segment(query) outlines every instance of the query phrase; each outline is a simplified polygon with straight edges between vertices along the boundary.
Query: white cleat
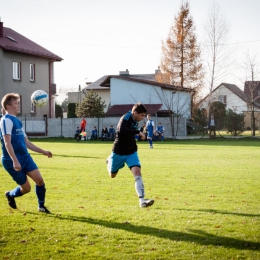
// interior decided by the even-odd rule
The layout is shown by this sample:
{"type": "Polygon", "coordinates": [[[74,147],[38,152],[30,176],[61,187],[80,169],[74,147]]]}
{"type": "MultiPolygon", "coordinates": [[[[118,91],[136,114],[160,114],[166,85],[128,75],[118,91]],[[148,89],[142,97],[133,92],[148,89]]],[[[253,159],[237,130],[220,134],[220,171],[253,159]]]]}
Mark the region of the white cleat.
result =
{"type": "Polygon", "coordinates": [[[143,208],[145,208],[153,205],[154,204],[154,200],[152,199],[145,199],[140,203],[140,207],[143,208]]]}

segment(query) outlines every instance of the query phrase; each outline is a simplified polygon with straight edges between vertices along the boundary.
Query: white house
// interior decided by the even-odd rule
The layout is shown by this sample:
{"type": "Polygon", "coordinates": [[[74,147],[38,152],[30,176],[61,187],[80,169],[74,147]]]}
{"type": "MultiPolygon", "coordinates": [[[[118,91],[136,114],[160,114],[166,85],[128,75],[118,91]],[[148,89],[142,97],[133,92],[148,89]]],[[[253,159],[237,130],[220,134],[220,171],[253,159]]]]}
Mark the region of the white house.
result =
{"type": "Polygon", "coordinates": [[[91,89],[99,95],[105,102],[107,106],[105,111],[107,116],[117,115],[121,115],[127,111],[122,110],[122,105],[127,105],[127,107],[131,106],[137,102],[141,102],[151,108],[153,108],[152,113],[156,114],[169,113],[169,112],[189,119],[191,115],[191,104],[194,91],[190,89],[181,87],[177,87],[169,84],[165,84],[155,81],[155,75],[161,70],[156,70],[154,74],[135,74],[131,75],[128,70],[124,71],[120,71],[119,75],[112,75],[104,76],[86,87],[83,91],[83,93],[91,89]],[[157,110],[153,111],[156,106],[157,110]],[[158,107],[159,103],[161,107],[158,107]]]}
{"type": "MultiPolygon", "coordinates": [[[[249,100],[250,100],[247,94],[246,95],[247,89],[246,85],[245,83],[245,88],[243,92],[240,88],[233,84],[223,83],[221,83],[218,87],[213,90],[211,94],[208,94],[205,98],[200,101],[199,105],[200,109],[204,108],[208,110],[211,103],[215,101],[219,101],[223,103],[225,105],[226,109],[231,109],[235,112],[241,114],[239,113],[244,113],[245,117],[246,127],[250,127],[251,125],[251,121],[250,117],[251,109],[249,105],[249,100]]],[[[255,107],[255,111],[258,112],[260,111],[259,103],[255,102],[254,101],[255,107]]],[[[259,122],[256,123],[259,124],[259,122]]]]}

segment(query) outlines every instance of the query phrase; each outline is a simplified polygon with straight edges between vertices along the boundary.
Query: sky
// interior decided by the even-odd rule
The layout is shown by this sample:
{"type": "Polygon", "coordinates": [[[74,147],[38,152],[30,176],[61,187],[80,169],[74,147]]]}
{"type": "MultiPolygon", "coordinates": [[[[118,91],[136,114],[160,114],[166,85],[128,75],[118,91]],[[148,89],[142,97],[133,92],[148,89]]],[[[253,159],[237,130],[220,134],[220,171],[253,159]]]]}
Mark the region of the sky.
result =
{"type": "MultiPolygon", "coordinates": [[[[70,0],[7,0],[0,0],[0,17],[5,27],[11,28],[64,59],[60,62],[55,62],[55,81],[59,95],[58,99],[64,99],[67,91],[78,91],[80,84],[83,88],[85,82],[93,82],[105,75],[118,75],[120,71],[129,70],[130,74],[139,74],[154,73],[160,64],[162,42],[166,40],[175,17],[180,10],[181,0],[70,0]]],[[[235,59],[233,63],[234,67],[233,71],[219,81],[234,84],[243,89],[244,76],[240,69],[248,49],[254,55],[259,51],[257,58],[260,64],[260,20],[259,16],[260,0],[190,0],[190,13],[194,22],[198,43],[203,45],[205,33],[204,27],[206,23],[210,6],[216,1],[224,18],[229,25],[229,35],[225,44],[233,50],[235,59]]]]}

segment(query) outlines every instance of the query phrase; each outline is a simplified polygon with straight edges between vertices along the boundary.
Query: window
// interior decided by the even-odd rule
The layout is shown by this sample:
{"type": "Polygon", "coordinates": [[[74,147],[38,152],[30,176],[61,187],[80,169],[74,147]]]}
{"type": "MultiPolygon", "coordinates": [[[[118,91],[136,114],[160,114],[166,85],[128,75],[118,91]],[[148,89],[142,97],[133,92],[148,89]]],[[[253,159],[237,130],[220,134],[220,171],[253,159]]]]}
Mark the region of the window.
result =
{"type": "Polygon", "coordinates": [[[31,113],[36,113],[36,105],[35,107],[34,103],[31,103],[31,113]]]}
{"type": "Polygon", "coordinates": [[[219,101],[226,105],[227,103],[227,99],[226,95],[221,95],[218,97],[218,101],[219,101]]]}
{"type": "Polygon", "coordinates": [[[16,80],[21,80],[21,63],[19,62],[13,62],[13,79],[16,80]]]}
{"type": "Polygon", "coordinates": [[[30,64],[30,81],[33,82],[35,81],[35,64],[30,64]]]}

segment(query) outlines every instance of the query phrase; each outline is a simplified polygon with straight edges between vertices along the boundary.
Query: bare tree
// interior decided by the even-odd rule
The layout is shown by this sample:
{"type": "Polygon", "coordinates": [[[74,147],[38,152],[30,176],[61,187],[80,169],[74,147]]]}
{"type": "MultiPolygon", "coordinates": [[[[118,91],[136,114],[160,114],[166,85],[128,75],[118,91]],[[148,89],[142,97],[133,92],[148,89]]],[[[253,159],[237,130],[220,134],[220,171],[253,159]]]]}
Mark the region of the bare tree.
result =
{"type": "MultiPolygon", "coordinates": [[[[195,94],[192,91],[189,96],[188,92],[179,91],[175,91],[173,90],[169,96],[169,90],[154,88],[155,91],[159,99],[169,112],[168,116],[169,116],[170,125],[172,136],[175,137],[177,136],[179,131],[180,123],[183,118],[187,118],[190,113],[191,105],[191,101],[192,97],[190,95],[195,94]]],[[[186,123],[184,127],[186,128],[186,123]]]]}
{"type": "Polygon", "coordinates": [[[195,32],[195,28],[192,17],[190,15],[190,9],[189,4],[190,3],[186,2],[181,5],[180,11],[174,20],[174,25],[170,27],[170,31],[165,43],[162,42],[161,72],[156,75],[156,80],[160,82],[193,89],[197,91],[202,87],[203,74],[202,69],[202,64],[200,58],[201,54],[200,49],[197,43],[195,32]]]}
{"type": "Polygon", "coordinates": [[[206,86],[206,90],[208,94],[208,100],[207,111],[209,111],[210,105],[213,100],[211,96],[212,92],[217,86],[220,82],[220,80],[230,72],[231,67],[230,62],[231,64],[230,56],[232,52],[224,43],[226,42],[228,35],[229,31],[229,27],[224,17],[220,12],[218,4],[214,2],[209,9],[207,20],[204,27],[205,30],[204,53],[206,64],[206,74],[205,78],[206,86]]]}
{"type": "Polygon", "coordinates": [[[257,77],[259,80],[260,74],[260,65],[257,61],[257,55],[250,54],[248,50],[247,52],[246,57],[244,64],[246,75],[246,80],[244,88],[244,91],[246,95],[247,105],[248,108],[248,112],[251,116],[251,126],[252,136],[255,136],[256,125],[256,121],[260,116],[259,110],[260,106],[260,81],[257,81],[257,77]],[[258,110],[258,113],[256,113],[256,110],[258,110]]]}

